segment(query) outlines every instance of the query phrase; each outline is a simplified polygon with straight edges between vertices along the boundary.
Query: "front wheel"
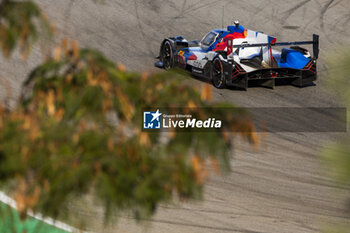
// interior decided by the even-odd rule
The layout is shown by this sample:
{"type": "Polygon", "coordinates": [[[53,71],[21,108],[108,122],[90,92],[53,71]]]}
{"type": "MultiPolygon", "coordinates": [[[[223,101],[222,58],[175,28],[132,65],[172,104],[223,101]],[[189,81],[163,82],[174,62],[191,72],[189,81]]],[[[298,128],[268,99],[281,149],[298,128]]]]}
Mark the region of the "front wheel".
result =
{"type": "Polygon", "coordinates": [[[211,72],[210,76],[213,84],[216,88],[221,89],[225,88],[226,84],[225,78],[224,74],[222,61],[217,57],[218,58],[215,58],[212,64],[211,72]]]}
{"type": "Polygon", "coordinates": [[[161,51],[160,58],[163,64],[164,69],[168,70],[174,66],[174,62],[173,47],[169,40],[165,41],[163,45],[162,46],[161,51]]]}

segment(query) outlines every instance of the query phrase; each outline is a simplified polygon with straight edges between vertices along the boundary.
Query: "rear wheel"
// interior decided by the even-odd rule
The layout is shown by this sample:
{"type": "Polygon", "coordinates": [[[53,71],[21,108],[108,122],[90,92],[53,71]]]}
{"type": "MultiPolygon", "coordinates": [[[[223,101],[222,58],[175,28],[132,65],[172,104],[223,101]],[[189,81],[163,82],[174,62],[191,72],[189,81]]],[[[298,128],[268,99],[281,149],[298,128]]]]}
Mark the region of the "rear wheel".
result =
{"type": "Polygon", "coordinates": [[[216,88],[221,89],[225,88],[226,84],[225,78],[224,74],[222,61],[217,57],[218,58],[215,58],[212,64],[211,75],[211,80],[213,84],[216,88]]]}
{"type": "Polygon", "coordinates": [[[173,47],[170,41],[166,41],[163,45],[161,49],[161,55],[160,53],[161,60],[163,63],[164,69],[168,70],[174,66],[174,62],[173,47]]]}

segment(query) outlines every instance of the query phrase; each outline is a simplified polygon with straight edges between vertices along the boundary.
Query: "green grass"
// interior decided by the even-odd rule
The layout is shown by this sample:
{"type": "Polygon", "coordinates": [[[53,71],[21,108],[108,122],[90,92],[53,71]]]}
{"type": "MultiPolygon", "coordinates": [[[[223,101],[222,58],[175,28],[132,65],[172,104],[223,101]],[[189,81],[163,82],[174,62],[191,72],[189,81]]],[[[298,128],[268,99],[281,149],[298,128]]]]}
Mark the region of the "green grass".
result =
{"type": "Polygon", "coordinates": [[[31,217],[27,217],[25,220],[21,221],[19,214],[16,210],[6,204],[0,203],[0,233],[67,233],[66,231],[62,230],[31,217]]]}

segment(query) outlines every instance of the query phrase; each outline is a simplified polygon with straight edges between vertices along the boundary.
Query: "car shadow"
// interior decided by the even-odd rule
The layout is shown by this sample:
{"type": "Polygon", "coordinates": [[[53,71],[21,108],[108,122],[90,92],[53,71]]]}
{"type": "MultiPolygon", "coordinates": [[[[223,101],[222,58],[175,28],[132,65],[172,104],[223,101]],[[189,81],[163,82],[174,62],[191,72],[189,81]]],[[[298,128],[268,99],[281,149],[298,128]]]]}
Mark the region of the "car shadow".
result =
{"type": "MultiPolygon", "coordinates": [[[[296,88],[304,88],[316,86],[317,85],[313,82],[309,84],[307,84],[302,87],[292,85],[290,81],[283,79],[277,79],[275,82],[275,87],[282,86],[292,86],[296,88]]],[[[275,88],[268,87],[260,84],[262,82],[250,81],[248,85],[248,89],[255,88],[260,88],[273,89],[275,88]]],[[[207,78],[200,76],[198,76],[191,74],[191,77],[196,80],[212,85],[211,81],[207,78]]],[[[224,89],[226,89],[234,91],[246,91],[245,89],[237,87],[232,86],[228,86],[224,89]]]]}

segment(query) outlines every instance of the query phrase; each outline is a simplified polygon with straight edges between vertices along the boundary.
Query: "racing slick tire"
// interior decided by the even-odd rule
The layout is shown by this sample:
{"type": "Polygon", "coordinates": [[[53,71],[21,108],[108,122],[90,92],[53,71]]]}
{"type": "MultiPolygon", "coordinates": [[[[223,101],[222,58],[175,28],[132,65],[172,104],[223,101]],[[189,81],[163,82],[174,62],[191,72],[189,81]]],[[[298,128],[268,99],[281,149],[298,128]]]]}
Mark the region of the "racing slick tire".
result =
{"type": "Polygon", "coordinates": [[[222,89],[226,87],[226,82],[224,73],[223,66],[222,62],[219,57],[217,57],[213,60],[211,68],[210,76],[213,86],[219,89],[222,89]]]}
{"type": "Polygon", "coordinates": [[[160,59],[163,64],[164,69],[167,70],[168,70],[174,67],[174,49],[172,43],[168,40],[166,40],[163,44],[161,48],[160,57],[160,59]]]}

